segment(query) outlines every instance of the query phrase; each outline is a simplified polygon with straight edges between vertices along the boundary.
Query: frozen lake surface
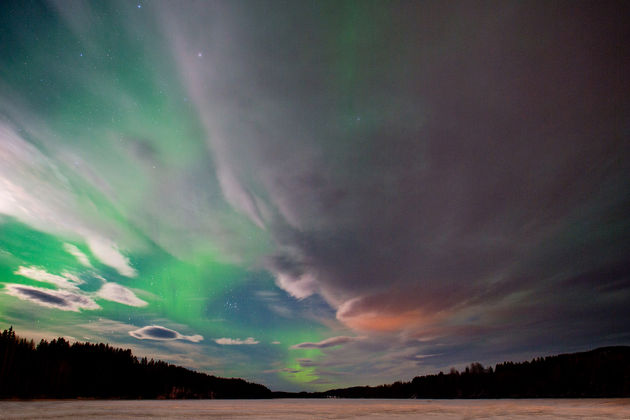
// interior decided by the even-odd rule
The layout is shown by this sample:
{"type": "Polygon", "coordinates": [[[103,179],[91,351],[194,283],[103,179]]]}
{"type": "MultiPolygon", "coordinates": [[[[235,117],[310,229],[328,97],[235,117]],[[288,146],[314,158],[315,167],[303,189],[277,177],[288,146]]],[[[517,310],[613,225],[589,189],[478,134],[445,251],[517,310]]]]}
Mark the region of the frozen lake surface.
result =
{"type": "Polygon", "coordinates": [[[72,400],[50,401],[0,401],[0,419],[118,419],[141,418],[164,419],[271,419],[275,420],[316,419],[527,419],[630,419],[630,399],[585,399],[555,400],[550,399],[512,400],[391,400],[307,399],[278,399],[274,400],[202,400],[82,401],[72,400]]]}

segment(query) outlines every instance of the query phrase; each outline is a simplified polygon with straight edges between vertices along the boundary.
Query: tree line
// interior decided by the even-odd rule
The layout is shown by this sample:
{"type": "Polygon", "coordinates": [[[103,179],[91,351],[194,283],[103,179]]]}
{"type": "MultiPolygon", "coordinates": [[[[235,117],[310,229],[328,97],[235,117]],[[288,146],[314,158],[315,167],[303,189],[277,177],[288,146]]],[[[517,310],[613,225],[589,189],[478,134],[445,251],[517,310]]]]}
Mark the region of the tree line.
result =
{"type": "Polygon", "coordinates": [[[0,398],[110,398],[133,399],[187,398],[271,398],[271,391],[262,385],[247,382],[242,379],[222,378],[193,371],[161,361],[139,359],[128,349],[115,348],[106,344],[70,343],[62,337],[51,341],[41,340],[36,346],[33,341],[20,338],[11,327],[0,335],[0,398]]]}
{"type": "Polygon", "coordinates": [[[316,393],[282,393],[275,396],[307,398],[499,398],[555,398],[630,397],[630,347],[624,346],[600,348],[586,352],[535,358],[530,362],[526,361],[521,363],[505,362],[486,368],[481,363],[473,363],[461,372],[453,368],[450,372],[416,377],[409,382],[396,382],[391,384],[376,386],[362,386],[332,390],[316,393]]]}
{"type": "Polygon", "coordinates": [[[36,346],[33,341],[18,337],[11,327],[0,334],[0,398],[110,398],[133,399],[188,398],[482,398],[551,398],[630,397],[630,346],[605,347],[586,352],[536,358],[529,362],[505,362],[487,368],[479,363],[473,363],[460,372],[453,368],[449,372],[415,377],[412,381],[375,386],[362,386],[309,393],[272,392],[264,386],[235,378],[222,378],[197,372],[161,361],[139,359],[128,349],[115,348],[106,344],[70,343],[62,337],[51,341],[41,340],[36,346]]]}

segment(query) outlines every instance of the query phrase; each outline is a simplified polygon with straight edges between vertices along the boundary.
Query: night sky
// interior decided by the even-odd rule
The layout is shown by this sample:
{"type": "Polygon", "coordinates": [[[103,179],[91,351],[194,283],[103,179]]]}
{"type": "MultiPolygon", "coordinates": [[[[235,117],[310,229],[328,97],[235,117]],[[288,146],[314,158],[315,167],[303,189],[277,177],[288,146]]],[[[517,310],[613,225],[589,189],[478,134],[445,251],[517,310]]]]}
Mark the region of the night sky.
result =
{"type": "Polygon", "coordinates": [[[56,1],[48,2],[0,1],[0,326],[34,339],[63,336],[71,340],[109,343],[149,356],[217,375],[242,377],[279,390],[313,390],[405,380],[477,361],[487,364],[630,342],[630,39],[628,2],[428,1],[56,1]]]}

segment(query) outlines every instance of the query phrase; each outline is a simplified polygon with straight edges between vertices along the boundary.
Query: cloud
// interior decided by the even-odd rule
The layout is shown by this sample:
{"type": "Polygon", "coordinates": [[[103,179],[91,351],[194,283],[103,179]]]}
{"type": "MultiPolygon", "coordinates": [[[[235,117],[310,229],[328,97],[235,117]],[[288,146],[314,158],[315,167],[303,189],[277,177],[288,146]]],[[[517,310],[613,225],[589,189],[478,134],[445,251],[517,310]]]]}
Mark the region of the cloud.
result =
{"type": "Polygon", "coordinates": [[[337,319],[356,330],[372,332],[390,332],[421,329],[444,319],[453,313],[449,311],[434,311],[440,305],[449,306],[449,299],[457,300],[458,296],[454,294],[435,302],[429,302],[419,305],[421,301],[418,297],[423,293],[416,285],[393,291],[386,291],[369,295],[357,297],[344,302],[338,307],[336,315],[337,319]]]}
{"type": "Polygon", "coordinates": [[[129,289],[116,283],[110,282],[106,282],[96,294],[97,296],[107,300],[120,303],[125,305],[139,307],[147,306],[148,303],[140,299],[129,289]]]}
{"type": "Polygon", "coordinates": [[[146,339],[151,340],[162,341],[183,340],[197,343],[203,340],[202,335],[193,335],[189,336],[183,335],[178,332],[159,325],[152,325],[150,326],[146,326],[130,332],[129,333],[132,337],[143,340],[146,339]]]}
{"type": "Polygon", "coordinates": [[[313,342],[305,342],[293,345],[289,349],[319,349],[338,346],[342,345],[347,343],[354,342],[364,339],[366,337],[358,337],[340,336],[332,337],[315,343],[313,342]]]}
{"type": "Polygon", "coordinates": [[[263,373],[281,373],[296,374],[301,372],[301,370],[297,369],[288,368],[284,367],[286,368],[271,369],[263,371],[263,373]]]}
{"type": "MultiPolygon", "coordinates": [[[[180,123],[166,107],[157,120],[152,104],[114,80],[107,71],[88,71],[66,59],[49,60],[59,47],[24,53],[44,63],[51,86],[64,87],[63,79],[80,89],[76,95],[59,96],[58,113],[99,102],[98,110],[119,109],[121,114],[91,113],[89,127],[73,126],[69,134],[38,129],[18,106],[20,95],[8,95],[12,72],[3,73],[0,111],[13,121],[0,123],[0,211],[44,231],[63,234],[70,242],[82,237],[95,257],[127,277],[135,276],[133,239],[137,231],[176,256],[218,254],[250,268],[270,270],[277,285],[305,306],[319,294],[337,315],[331,322],[384,340],[379,349],[405,348],[405,354],[432,354],[442,344],[458,356],[464,348],[481,355],[533,346],[548,352],[561,341],[568,346],[599,345],[614,337],[629,338],[627,260],[630,163],[626,121],[628,84],[615,75],[630,74],[622,6],[575,8],[563,4],[552,10],[532,3],[507,2],[480,7],[412,2],[395,7],[373,3],[348,11],[317,3],[272,7],[265,1],[244,7],[238,2],[194,3],[184,9],[165,2],[153,6],[165,44],[140,43],[145,55],[173,61],[186,92],[165,92],[165,98],[188,98],[191,116],[180,123]],[[184,133],[193,125],[201,131],[173,148],[172,132],[184,133]],[[92,197],[104,197],[121,216],[108,219],[108,210],[92,197]],[[133,114],[133,120],[116,124],[113,119],[133,114]],[[88,132],[91,141],[74,138],[88,132]],[[260,25],[262,15],[271,25],[260,25]]],[[[91,8],[82,4],[77,13],[59,2],[58,11],[93,53],[103,49],[90,31],[101,28],[91,8]]],[[[115,22],[129,33],[151,34],[149,21],[135,17],[115,22]]],[[[173,85],[161,64],[138,62],[155,72],[161,90],[173,85]]],[[[16,84],[26,103],[39,103],[30,86],[16,84]]],[[[393,361],[379,360],[384,369],[398,369],[393,361]]]]}
{"type": "Polygon", "coordinates": [[[105,337],[127,338],[129,335],[129,331],[137,327],[130,324],[106,318],[100,317],[95,320],[89,320],[88,322],[78,325],[81,329],[85,329],[91,334],[95,335],[98,339],[105,340],[105,337]]]}
{"type": "Polygon", "coordinates": [[[274,256],[267,259],[266,266],[271,272],[275,273],[276,279],[276,285],[287,292],[292,296],[298,299],[303,299],[319,291],[317,279],[313,274],[306,271],[301,264],[296,262],[291,258],[287,256],[274,256]]]}
{"type": "Polygon", "coordinates": [[[92,266],[87,255],[82,252],[79,248],[72,244],[66,243],[63,244],[64,248],[67,252],[76,257],[79,262],[83,265],[87,267],[92,267],[92,266]]]}
{"type": "MultiPolygon", "coordinates": [[[[629,331],[616,320],[624,308],[601,289],[589,302],[597,277],[584,274],[605,272],[621,263],[628,248],[628,224],[622,215],[627,207],[630,175],[628,143],[618,141],[624,128],[619,119],[627,87],[605,75],[627,71],[627,53],[603,55],[596,51],[619,51],[623,21],[607,8],[562,15],[567,26],[552,25],[544,8],[510,4],[474,10],[437,4],[394,8],[382,28],[397,27],[396,33],[363,23],[378,21],[382,15],[380,8],[365,7],[359,16],[341,15],[334,25],[299,7],[271,11],[275,26],[260,28],[257,24],[259,9],[225,5],[188,11],[161,10],[180,72],[204,126],[211,151],[230,179],[220,185],[229,202],[259,226],[262,222],[277,246],[264,262],[279,287],[299,300],[319,293],[337,313],[337,320],[356,331],[402,336],[472,339],[463,332],[471,329],[490,338],[495,330],[520,325],[552,347],[546,328],[567,322],[577,330],[588,327],[590,336],[605,337],[588,319],[606,313],[604,324],[625,337],[629,331]],[[340,33],[349,26],[360,31],[344,48],[317,41],[322,33],[340,33]],[[193,29],[214,21],[211,44],[193,29]],[[581,305],[585,315],[574,319],[553,317],[554,312],[568,313],[581,305]],[[546,314],[540,325],[526,327],[527,312],[546,314]],[[547,43],[544,51],[526,42],[534,32],[547,43]],[[549,291],[577,300],[558,299],[553,303],[544,297],[549,291]],[[355,77],[341,77],[338,68],[351,68],[355,77]],[[263,202],[270,216],[255,211],[257,202],[263,202]],[[295,26],[315,28],[313,32],[295,33],[295,26]],[[580,277],[579,292],[566,283],[580,277]],[[477,21],[460,32],[462,22],[477,21]],[[204,49],[201,61],[194,52],[204,49]],[[521,298],[532,294],[540,300],[521,298]]],[[[610,285],[628,291],[628,283],[618,279],[610,285]]]]}
{"type": "Polygon", "coordinates": [[[101,307],[89,297],[83,294],[73,292],[69,290],[55,290],[17,284],[4,284],[4,292],[9,295],[16,297],[20,299],[30,301],[42,306],[68,311],[80,312],[78,310],[97,310],[101,307]]]}
{"type": "Polygon", "coordinates": [[[129,258],[123,255],[118,248],[115,243],[98,237],[88,238],[87,242],[91,251],[102,263],[115,269],[122,275],[129,277],[136,277],[137,272],[130,264],[129,258]]]}
{"type": "Polygon", "coordinates": [[[52,284],[62,289],[71,290],[74,296],[82,296],[91,301],[96,297],[134,307],[143,307],[148,305],[148,303],[138,298],[133,291],[123,286],[113,282],[108,282],[103,278],[99,276],[103,284],[99,290],[95,293],[87,292],[79,289],[78,285],[86,283],[75,275],[65,272],[60,275],[51,274],[40,268],[20,266],[14,274],[23,276],[38,281],[52,284]]]}
{"type": "MultiPolygon", "coordinates": [[[[116,224],[109,221],[103,221],[99,215],[87,214],[81,211],[86,199],[76,188],[85,181],[71,181],[72,172],[62,164],[46,156],[35,146],[27,141],[14,128],[4,121],[0,121],[0,213],[10,215],[38,229],[55,234],[78,235],[86,241],[93,255],[103,263],[117,270],[122,276],[133,277],[137,274],[135,269],[131,266],[128,258],[122,255],[117,245],[109,237],[115,234],[119,237],[127,237],[116,224]]],[[[74,246],[66,243],[63,247],[84,265],[90,264],[86,256],[74,246]]],[[[95,203],[88,201],[88,207],[93,207],[95,203]]]]}
{"type": "Polygon", "coordinates": [[[327,385],[334,384],[335,382],[323,378],[319,378],[308,382],[310,384],[323,385],[327,385]]]}
{"type": "Polygon", "coordinates": [[[93,343],[106,342],[115,347],[124,348],[131,348],[134,354],[140,358],[145,357],[156,360],[160,360],[197,370],[206,371],[215,370],[224,364],[221,360],[209,354],[204,346],[195,341],[178,339],[174,340],[142,340],[134,337],[128,332],[138,330],[137,326],[100,317],[81,324],[70,325],[64,325],[65,329],[73,331],[80,340],[88,340],[93,343]]]}
{"type": "Polygon", "coordinates": [[[214,340],[217,344],[224,345],[254,345],[260,343],[252,337],[248,337],[248,338],[244,340],[240,339],[226,338],[219,338],[214,340]]]}
{"type": "Polygon", "coordinates": [[[77,289],[77,285],[84,282],[77,277],[68,273],[64,273],[63,275],[57,275],[49,273],[42,269],[34,266],[28,267],[20,266],[14,274],[26,277],[38,281],[53,284],[63,289],[77,289]]]}
{"type": "Polygon", "coordinates": [[[294,311],[288,306],[286,297],[284,296],[281,297],[279,293],[275,291],[269,291],[261,290],[254,293],[258,300],[264,303],[270,311],[278,315],[286,318],[290,318],[295,316],[294,311]]]}
{"type": "Polygon", "coordinates": [[[264,228],[264,223],[258,207],[261,202],[251,193],[245,190],[238,182],[230,170],[224,167],[219,167],[217,170],[217,176],[222,190],[227,201],[231,203],[236,208],[242,211],[251,218],[251,219],[259,228],[264,228]]]}

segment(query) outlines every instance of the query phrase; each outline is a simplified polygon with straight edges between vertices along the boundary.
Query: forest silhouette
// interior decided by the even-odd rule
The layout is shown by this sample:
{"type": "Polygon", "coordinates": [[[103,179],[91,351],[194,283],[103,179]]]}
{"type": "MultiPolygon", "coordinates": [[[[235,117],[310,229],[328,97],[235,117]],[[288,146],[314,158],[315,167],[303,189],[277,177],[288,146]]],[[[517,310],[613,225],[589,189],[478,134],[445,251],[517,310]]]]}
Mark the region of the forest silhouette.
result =
{"type": "Polygon", "coordinates": [[[183,398],[271,398],[271,391],[262,385],[247,382],[242,379],[221,378],[193,371],[161,361],[136,358],[129,349],[124,350],[107,345],[75,342],[71,344],[62,337],[49,342],[43,339],[36,346],[33,341],[19,338],[11,328],[4,331],[0,337],[0,398],[109,398],[132,399],[183,398]]]}
{"type": "Polygon", "coordinates": [[[410,381],[377,386],[362,386],[311,393],[272,392],[264,386],[235,378],[222,378],[197,372],[161,361],[139,359],[128,349],[115,348],[106,344],[70,343],[62,337],[51,341],[41,340],[36,346],[33,341],[18,337],[13,329],[9,328],[0,334],[0,398],[109,398],[113,399],[216,398],[541,398],[630,397],[630,346],[605,347],[586,352],[536,358],[522,363],[506,362],[487,368],[475,362],[461,372],[453,369],[447,374],[419,376],[410,381]]]}
{"type": "Polygon", "coordinates": [[[526,361],[521,363],[505,362],[486,368],[481,363],[473,363],[460,372],[452,368],[448,374],[442,373],[415,377],[411,382],[396,382],[391,384],[376,386],[360,386],[315,393],[284,394],[283,397],[315,398],[500,398],[581,398],[604,397],[613,398],[630,397],[630,346],[616,346],[599,348],[592,351],[535,358],[530,362],[526,361]]]}

